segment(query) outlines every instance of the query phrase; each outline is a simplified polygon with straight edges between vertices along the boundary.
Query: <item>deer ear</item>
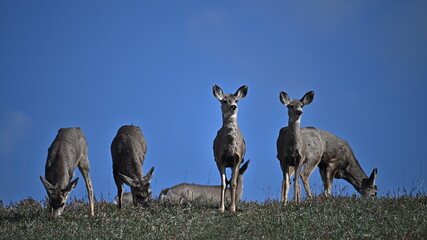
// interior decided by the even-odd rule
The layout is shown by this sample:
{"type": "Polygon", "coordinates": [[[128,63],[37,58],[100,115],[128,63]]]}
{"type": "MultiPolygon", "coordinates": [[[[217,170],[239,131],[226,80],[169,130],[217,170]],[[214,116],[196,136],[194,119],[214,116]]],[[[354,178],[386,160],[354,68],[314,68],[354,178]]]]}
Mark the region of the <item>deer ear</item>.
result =
{"type": "Polygon", "coordinates": [[[313,101],[314,97],[314,91],[309,91],[311,92],[307,92],[300,101],[304,104],[302,105],[308,105],[313,101]]]}
{"type": "Polygon", "coordinates": [[[377,168],[374,168],[369,178],[369,184],[373,186],[374,184],[375,186],[375,182],[377,173],[377,168]]]}
{"type": "Polygon", "coordinates": [[[220,101],[222,101],[224,98],[224,94],[222,90],[219,86],[215,85],[213,87],[213,95],[220,101]]]}
{"type": "Polygon", "coordinates": [[[245,84],[244,86],[242,86],[238,89],[234,95],[235,96],[237,101],[238,101],[243,98],[247,95],[248,88],[245,84]]]}
{"type": "Polygon", "coordinates": [[[44,178],[41,176],[40,177],[41,181],[47,191],[50,191],[54,189],[54,186],[44,178]]]}
{"type": "Polygon", "coordinates": [[[137,187],[137,185],[135,181],[131,178],[123,174],[119,173],[118,173],[121,178],[128,186],[133,187],[137,187]]]}
{"type": "Polygon", "coordinates": [[[144,178],[149,182],[151,181],[152,176],[154,169],[154,167],[152,167],[148,172],[144,178]]]}
{"type": "Polygon", "coordinates": [[[279,96],[280,100],[283,105],[288,106],[290,104],[291,100],[287,93],[282,91],[279,96]]]}
{"type": "Polygon", "coordinates": [[[79,178],[76,178],[76,179],[69,183],[63,190],[64,191],[68,193],[75,188],[78,182],[79,178]]]}

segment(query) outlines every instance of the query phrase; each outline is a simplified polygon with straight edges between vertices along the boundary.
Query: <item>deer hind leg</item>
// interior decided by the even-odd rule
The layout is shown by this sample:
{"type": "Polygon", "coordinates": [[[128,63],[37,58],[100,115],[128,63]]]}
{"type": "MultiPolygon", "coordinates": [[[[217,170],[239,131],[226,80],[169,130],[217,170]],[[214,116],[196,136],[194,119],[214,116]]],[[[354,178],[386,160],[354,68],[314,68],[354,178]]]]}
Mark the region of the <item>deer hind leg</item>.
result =
{"type": "Polygon", "coordinates": [[[221,182],[221,191],[220,206],[219,210],[222,214],[225,210],[225,193],[227,184],[226,183],[226,172],[225,167],[219,164],[217,164],[217,166],[220,172],[221,182]]]}
{"type": "Polygon", "coordinates": [[[118,208],[122,208],[122,204],[123,190],[123,184],[122,180],[118,174],[117,173],[113,173],[115,182],[117,187],[118,206],[118,208]]]}
{"type": "Polygon", "coordinates": [[[326,196],[330,196],[333,182],[334,174],[336,169],[334,168],[336,167],[331,164],[326,164],[328,165],[319,166],[320,174],[321,175],[324,186],[324,195],[326,196]]]}
{"type": "Polygon", "coordinates": [[[307,162],[304,166],[304,168],[301,175],[301,179],[304,185],[305,190],[307,194],[308,198],[312,198],[314,196],[312,196],[310,187],[309,183],[309,179],[314,170],[318,164],[319,161],[316,162],[308,163],[307,162]]]}
{"type": "Polygon", "coordinates": [[[88,194],[89,203],[90,213],[91,216],[94,216],[94,196],[93,191],[92,182],[90,178],[89,173],[90,166],[87,155],[84,155],[78,165],[78,167],[85,181],[88,194]]]}

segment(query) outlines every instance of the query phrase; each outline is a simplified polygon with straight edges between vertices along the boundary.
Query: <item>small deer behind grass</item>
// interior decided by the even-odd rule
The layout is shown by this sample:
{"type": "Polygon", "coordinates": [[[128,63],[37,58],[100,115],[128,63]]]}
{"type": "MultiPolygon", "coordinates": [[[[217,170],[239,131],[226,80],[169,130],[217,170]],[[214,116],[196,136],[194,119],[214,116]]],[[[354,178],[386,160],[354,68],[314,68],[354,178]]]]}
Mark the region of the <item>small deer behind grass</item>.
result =
{"type": "Polygon", "coordinates": [[[54,218],[55,217],[60,216],[64,209],[69,193],[77,186],[78,178],[72,181],[71,180],[74,176],[74,169],[78,167],[86,183],[86,187],[88,192],[89,204],[89,212],[91,216],[94,216],[94,202],[92,182],[89,176],[89,172],[90,166],[88,158],[88,148],[85,136],[80,128],[76,127],[77,128],[63,128],[59,129],[58,133],[48,150],[48,155],[45,167],[45,179],[41,175],[40,178],[47,192],[49,199],[49,208],[54,218]]]}
{"type": "Polygon", "coordinates": [[[312,197],[309,184],[309,177],[318,165],[324,186],[324,195],[330,195],[333,181],[334,178],[342,178],[352,184],[359,193],[364,196],[375,196],[377,192],[377,187],[375,184],[377,169],[375,168],[369,178],[363,171],[353,153],[352,149],[346,141],[328,132],[311,127],[300,128],[300,122],[303,111],[303,107],[310,104],[314,98],[314,92],[312,91],[305,94],[302,99],[290,99],[287,93],[283,92],[280,93],[280,100],[288,109],[288,126],[281,129],[277,141],[277,157],[280,162],[283,173],[282,190],[282,201],[285,205],[288,199],[288,194],[290,183],[290,178],[295,173],[294,184],[294,201],[298,203],[300,199],[299,177],[300,176],[309,199],[312,197]]]}
{"type": "Polygon", "coordinates": [[[113,163],[113,175],[118,191],[117,195],[118,197],[118,207],[121,209],[122,205],[123,183],[127,184],[131,189],[132,197],[134,206],[142,205],[143,206],[148,206],[150,197],[151,196],[150,183],[154,169],[154,166],[149,170],[146,176],[143,176],[142,167],[147,149],[146,141],[139,127],[131,125],[125,125],[120,128],[112,142],[111,147],[111,151],[113,163]]]}

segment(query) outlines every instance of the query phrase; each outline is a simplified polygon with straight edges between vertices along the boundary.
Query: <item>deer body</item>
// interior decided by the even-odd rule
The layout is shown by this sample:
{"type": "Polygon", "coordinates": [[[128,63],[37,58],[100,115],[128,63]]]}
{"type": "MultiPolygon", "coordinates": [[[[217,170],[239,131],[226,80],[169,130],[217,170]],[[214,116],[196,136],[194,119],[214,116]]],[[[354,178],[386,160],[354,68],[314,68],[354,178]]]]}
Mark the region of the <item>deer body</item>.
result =
{"type": "Polygon", "coordinates": [[[150,187],[150,183],[154,167],[152,167],[145,177],[143,176],[142,167],[147,149],[146,142],[140,128],[132,125],[125,125],[120,128],[112,142],[111,147],[111,151],[113,163],[113,175],[118,191],[118,205],[120,209],[122,206],[123,183],[126,183],[131,189],[134,206],[141,204],[145,206],[148,205],[148,200],[151,194],[150,187]]]}
{"type": "Polygon", "coordinates": [[[236,192],[238,171],[241,163],[243,162],[246,149],[245,142],[238,125],[237,118],[238,107],[236,103],[247,95],[247,86],[243,86],[238,89],[235,94],[224,94],[222,90],[219,86],[215,85],[213,87],[213,94],[221,103],[222,116],[223,120],[223,124],[221,128],[218,132],[213,144],[214,157],[221,177],[221,183],[220,212],[225,212],[225,206],[226,176],[226,168],[231,168],[232,174],[230,184],[230,190],[231,198],[230,211],[234,212],[236,208],[236,192]]]}
{"type": "Polygon", "coordinates": [[[58,133],[48,150],[48,155],[45,168],[45,178],[40,176],[41,181],[45,187],[49,197],[49,208],[54,217],[60,216],[65,206],[68,195],[77,184],[78,178],[72,181],[71,180],[74,176],[74,169],[78,167],[86,183],[88,194],[90,209],[90,215],[94,216],[94,204],[92,182],[89,176],[89,170],[90,166],[88,158],[88,149],[86,139],[81,129],[77,127],[78,128],[63,128],[59,129],[58,133]]]}
{"type": "MultiPolygon", "coordinates": [[[[190,184],[186,183],[181,183],[170,188],[164,189],[161,193],[159,198],[163,201],[166,200],[174,202],[193,201],[204,201],[221,202],[221,186],[209,185],[190,184]]],[[[243,164],[239,171],[239,174],[237,179],[236,196],[237,201],[241,199],[243,192],[243,175],[246,170],[249,163],[249,159],[245,164],[243,164]]],[[[225,201],[231,201],[231,194],[230,188],[227,188],[225,195],[225,201]]]]}
{"type": "Polygon", "coordinates": [[[295,173],[294,198],[295,202],[299,202],[300,193],[299,180],[300,176],[309,199],[312,197],[309,185],[309,177],[317,166],[319,166],[321,176],[324,183],[325,195],[330,195],[332,186],[333,178],[343,178],[348,181],[355,187],[357,191],[363,195],[376,195],[376,190],[375,181],[377,170],[374,169],[369,179],[361,168],[350,147],[346,141],[337,137],[331,133],[311,127],[300,128],[300,119],[303,112],[302,107],[311,103],[314,97],[314,92],[309,92],[300,100],[293,99],[292,101],[286,93],[281,92],[280,99],[283,104],[288,107],[288,114],[289,118],[288,127],[281,128],[277,142],[277,158],[279,159],[283,173],[282,192],[282,202],[286,204],[290,181],[290,177],[295,173]]]}

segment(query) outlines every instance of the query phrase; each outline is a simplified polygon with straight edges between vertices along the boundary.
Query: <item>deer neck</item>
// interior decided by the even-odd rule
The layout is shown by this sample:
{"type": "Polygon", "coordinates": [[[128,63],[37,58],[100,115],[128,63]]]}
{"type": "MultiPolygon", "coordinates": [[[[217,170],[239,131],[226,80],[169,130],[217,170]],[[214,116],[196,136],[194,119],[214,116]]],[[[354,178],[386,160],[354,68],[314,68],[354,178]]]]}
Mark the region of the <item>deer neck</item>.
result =
{"type": "Polygon", "coordinates": [[[227,118],[223,118],[223,124],[222,128],[227,132],[239,132],[239,128],[237,120],[237,116],[235,115],[232,116],[227,118]]]}
{"type": "Polygon", "coordinates": [[[300,119],[299,119],[295,121],[293,120],[289,120],[288,123],[287,135],[287,139],[289,139],[289,144],[295,147],[294,148],[294,149],[300,147],[301,138],[301,134],[300,119]]]}
{"type": "Polygon", "coordinates": [[[230,116],[223,115],[223,128],[224,126],[228,126],[232,125],[237,126],[237,114],[234,114],[230,116]]]}
{"type": "Polygon", "coordinates": [[[368,178],[367,176],[362,169],[355,158],[354,159],[349,165],[343,175],[342,178],[349,182],[359,193],[361,189],[362,191],[362,184],[363,180],[368,178]]]}

